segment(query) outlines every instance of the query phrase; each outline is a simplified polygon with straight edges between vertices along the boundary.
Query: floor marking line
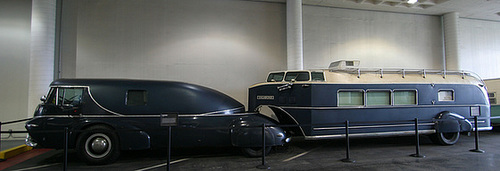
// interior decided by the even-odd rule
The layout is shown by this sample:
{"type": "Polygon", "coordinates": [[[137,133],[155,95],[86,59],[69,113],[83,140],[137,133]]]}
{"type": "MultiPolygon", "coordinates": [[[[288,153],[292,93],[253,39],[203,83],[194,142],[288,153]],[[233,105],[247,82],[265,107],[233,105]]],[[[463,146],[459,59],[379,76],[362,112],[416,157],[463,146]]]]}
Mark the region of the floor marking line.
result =
{"type": "MultiPolygon", "coordinates": [[[[136,170],[134,171],[144,171],[160,167],[166,166],[167,164],[168,163],[163,163],[158,165],[147,167],[148,168],[144,168],[136,170]]],[[[171,163],[169,164],[173,164],[185,161],[191,159],[189,158],[184,158],[186,159],[181,159],[169,162],[171,163]]]]}
{"type": "Polygon", "coordinates": [[[287,162],[295,159],[305,155],[317,149],[321,148],[321,146],[316,148],[315,148],[305,152],[299,154],[284,160],[281,162],[287,162]]]}
{"type": "Polygon", "coordinates": [[[18,171],[33,170],[42,168],[47,167],[58,165],[61,163],[52,163],[54,164],[49,164],[45,165],[37,166],[26,168],[18,169],[13,171],[18,171]]]}

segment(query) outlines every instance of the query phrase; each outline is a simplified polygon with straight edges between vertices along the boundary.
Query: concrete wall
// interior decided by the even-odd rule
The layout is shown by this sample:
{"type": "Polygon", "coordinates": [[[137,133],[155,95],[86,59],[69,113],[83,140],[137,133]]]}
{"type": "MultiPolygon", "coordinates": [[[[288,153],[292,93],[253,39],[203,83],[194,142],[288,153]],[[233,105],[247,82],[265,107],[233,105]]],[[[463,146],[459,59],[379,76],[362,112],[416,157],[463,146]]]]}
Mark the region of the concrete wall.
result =
{"type": "Polygon", "coordinates": [[[458,60],[460,68],[464,70],[474,71],[484,79],[500,78],[500,22],[487,21],[468,19],[463,18],[459,20],[460,24],[460,33],[459,37],[460,43],[460,59],[458,60]]]}
{"type": "Polygon", "coordinates": [[[343,59],[355,59],[361,61],[360,67],[395,68],[438,69],[442,69],[443,63],[441,20],[439,16],[431,16],[367,11],[311,6],[304,6],[304,62],[305,68],[327,68],[331,62],[343,59]]]}
{"type": "Polygon", "coordinates": [[[92,78],[122,78],[168,80],[173,80],[199,84],[219,90],[246,104],[247,100],[247,88],[255,83],[264,81],[267,73],[272,70],[286,69],[286,57],[285,8],[283,4],[227,0],[191,0],[149,1],[145,3],[141,1],[101,0],[71,2],[64,7],[63,13],[73,13],[63,17],[63,28],[71,28],[63,33],[63,77],[92,78]]]}
{"type": "MultiPolygon", "coordinates": [[[[33,114],[32,109],[27,109],[28,103],[29,70],[30,62],[30,38],[31,16],[31,0],[2,0],[0,3],[0,85],[0,121],[4,122],[27,118],[33,114]]],[[[19,124],[2,126],[2,131],[11,129],[16,130],[22,130],[23,126],[23,123],[19,124]]],[[[2,138],[6,138],[7,135],[2,134],[2,138]]]]}

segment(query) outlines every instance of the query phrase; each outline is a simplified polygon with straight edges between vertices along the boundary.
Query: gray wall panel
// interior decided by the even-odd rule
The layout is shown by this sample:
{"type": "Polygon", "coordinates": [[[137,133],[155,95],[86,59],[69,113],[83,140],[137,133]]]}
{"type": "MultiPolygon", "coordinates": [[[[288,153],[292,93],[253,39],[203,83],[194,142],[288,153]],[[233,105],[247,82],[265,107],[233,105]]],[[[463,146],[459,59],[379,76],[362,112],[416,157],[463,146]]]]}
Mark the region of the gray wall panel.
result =
{"type": "Polygon", "coordinates": [[[391,13],[333,8],[329,8],[313,6],[304,6],[304,62],[305,68],[327,68],[330,62],[342,59],[356,59],[361,61],[360,66],[367,67],[441,69],[443,64],[442,57],[442,45],[441,22],[440,17],[436,16],[391,13]]]}
{"type": "MultiPolygon", "coordinates": [[[[220,0],[201,1],[197,0],[172,1],[149,1],[145,3],[141,1],[130,1],[108,0],[79,1],[71,7],[77,9],[64,9],[74,15],[76,10],[77,23],[65,22],[71,27],[76,26],[76,50],[63,52],[63,58],[70,58],[62,62],[68,62],[70,67],[75,60],[76,64],[74,69],[75,77],[82,78],[122,78],[174,80],[199,84],[219,90],[235,98],[246,105],[247,98],[247,88],[251,85],[264,80],[267,73],[272,70],[286,69],[286,58],[285,9],[284,4],[242,1],[220,0]],[[77,54],[74,61],[71,54],[77,54]]],[[[71,68],[63,67],[63,76],[68,77],[72,76],[71,68]]]]}
{"type": "MultiPolygon", "coordinates": [[[[14,120],[27,118],[28,116],[32,116],[33,112],[27,109],[28,103],[28,95],[30,56],[30,36],[31,14],[31,0],[2,0],[0,3],[0,85],[0,121],[4,122],[14,120]]],[[[13,125],[6,125],[2,126],[2,130],[6,130],[10,129],[17,130],[23,130],[23,123],[19,124],[13,125]]],[[[7,134],[2,134],[2,138],[6,138],[7,134]]]]}
{"type": "Polygon", "coordinates": [[[459,20],[460,24],[460,33],[459,37],[460,43],[460,59],[458,59],[458,64],[462,70],[466,70],[473,71],[480,75],[484,79],[500,78],[500,22],[484,21],[480,20],[464,19],[462,18],[459,20]]]}

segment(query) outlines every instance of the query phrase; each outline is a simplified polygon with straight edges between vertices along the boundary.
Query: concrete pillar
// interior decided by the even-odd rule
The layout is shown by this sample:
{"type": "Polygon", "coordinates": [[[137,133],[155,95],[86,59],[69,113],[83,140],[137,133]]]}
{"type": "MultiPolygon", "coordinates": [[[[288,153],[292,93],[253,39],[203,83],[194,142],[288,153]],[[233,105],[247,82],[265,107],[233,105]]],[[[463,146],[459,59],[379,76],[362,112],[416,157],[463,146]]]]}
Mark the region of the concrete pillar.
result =
{"type": "Polygon", "coordinates": [[[56,13],[56,0],[42,0],[44,1],[34,0],[32,4],[31,34],[29,79],[28,110],[29,111],[28,116],[31,117],[35,108],[40,102],[39,98],[47,93],[49,84],[54,80],[54,57],[55,35],[56,13]]]}
{"type": "Polygon", "coordinates": [[[456,12],[452,12],[444,15],[443,18],[444,41],[445,57],[445,70],[460,70],[459,61],[460,57],[459,36],[459,14],[456,12]]]}
{"type": "Polygon", "coordinates": [[[302,0],[286,0],[286,8],[287,14],[286,12],[287,24],[287,66],[288,70],[303,70],[303,42],[302,19],[302,0]]]}

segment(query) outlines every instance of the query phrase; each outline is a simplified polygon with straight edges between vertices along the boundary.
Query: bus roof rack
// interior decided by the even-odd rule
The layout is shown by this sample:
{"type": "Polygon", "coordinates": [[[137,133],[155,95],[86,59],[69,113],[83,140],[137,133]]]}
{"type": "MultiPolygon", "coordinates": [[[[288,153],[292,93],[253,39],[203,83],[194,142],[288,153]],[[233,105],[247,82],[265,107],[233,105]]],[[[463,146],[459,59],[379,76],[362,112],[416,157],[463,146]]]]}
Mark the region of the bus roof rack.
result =
{"type": "Polygon", "coordinates": [[[384,78],[384,74],[401,74],[402,78],[405,78],[409,74],[417,74],[422,75],[423,78],[426,78],[428,74],[437,75],[441,75],[445,80],[447,75],[461,75],[463,80],[467,76],[473,77],[484,83],[480,76],[473,72],[461,70],[457,71],[458,70],[444,70],[422,69],[407,69],[385,68],[358,68],[360,61],[358,60],[341,60],[332,62],[328,68],[330,72],[344,72],[358,75],[358,78],[360,78],[362,73],[380,73],[380,78],[384,78]]]}

